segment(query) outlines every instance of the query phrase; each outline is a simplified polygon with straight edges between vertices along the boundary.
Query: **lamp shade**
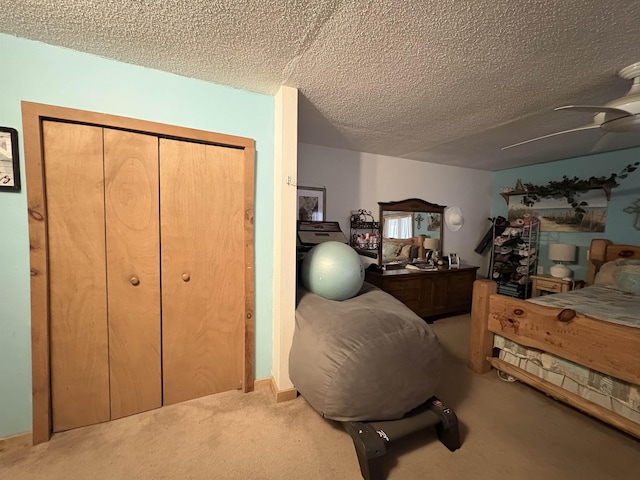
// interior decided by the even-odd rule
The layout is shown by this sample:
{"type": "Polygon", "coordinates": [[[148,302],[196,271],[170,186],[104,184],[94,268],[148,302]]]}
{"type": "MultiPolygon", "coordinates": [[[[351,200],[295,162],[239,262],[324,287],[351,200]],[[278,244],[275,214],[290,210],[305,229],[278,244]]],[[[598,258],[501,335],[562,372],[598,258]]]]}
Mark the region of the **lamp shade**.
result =
{"type": "Polygon", "coordinates": [[[430,250],[436,251],[439,247],[439,239],[435,238],[425,238],[423,244],[424,248],[430,250]]]}
{"type": "Polygon", "coordinates": [[[567,261],[571,262],[575,260],[576,249],[576,245],[570,244],[563,244],[558,243],[554,244],[549,244],[549,259],[555,261],[567,261]]]}

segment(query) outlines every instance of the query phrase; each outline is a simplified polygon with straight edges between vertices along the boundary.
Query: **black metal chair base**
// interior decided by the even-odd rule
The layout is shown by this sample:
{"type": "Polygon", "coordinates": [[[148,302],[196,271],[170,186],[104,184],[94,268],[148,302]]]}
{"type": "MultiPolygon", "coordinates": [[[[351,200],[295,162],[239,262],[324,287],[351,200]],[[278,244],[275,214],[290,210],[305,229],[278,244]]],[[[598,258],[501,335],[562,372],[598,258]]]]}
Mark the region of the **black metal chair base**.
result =
{"type": "Polygon", "coordinates": [[[436,397],[432,397],[426,402],[412,411],[401,419],[390,421],[356,422],[342,422],[343,426],[352,438],[363,478],[367,480],[383,480],[382,458],[387,452],[387,443],[401,438],[426,428],[435,427],[440,441],[452,452],[461,447],[461,442],[457,417],[453,411],[447,407],[436,397]]]}

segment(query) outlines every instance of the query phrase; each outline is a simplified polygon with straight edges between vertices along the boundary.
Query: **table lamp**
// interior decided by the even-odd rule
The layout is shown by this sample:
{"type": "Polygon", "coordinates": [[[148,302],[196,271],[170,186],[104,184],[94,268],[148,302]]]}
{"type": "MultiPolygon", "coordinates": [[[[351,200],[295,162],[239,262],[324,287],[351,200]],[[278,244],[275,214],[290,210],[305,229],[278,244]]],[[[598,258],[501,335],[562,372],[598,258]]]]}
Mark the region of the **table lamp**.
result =
{"type": "Polygon", "coordinates": [[[576,249],[576,245],[570,244],[562,244],[558,243],[549,245],[549,253],[548,258],[553,261],[557,262],[550,269],[551,276],[558,278],[570,277],[572,271],[566,266],[560,262],[571,262],[575,260],[576,249]]]}
{"type": "Polygon", "coordinates": [[[439,239],[435,238],[425,238],[423,244],[424,248],[427,250],[437,251],[439,247],[439,239]]]}
{"type": "Polygon", "coordinates": [[[423,242],[423,246],[426,250],[425,257],[428,262],[433,262],[437,261],[438,256],[439,240],[438,238],[434,238],[426,237],[423,242]]]}

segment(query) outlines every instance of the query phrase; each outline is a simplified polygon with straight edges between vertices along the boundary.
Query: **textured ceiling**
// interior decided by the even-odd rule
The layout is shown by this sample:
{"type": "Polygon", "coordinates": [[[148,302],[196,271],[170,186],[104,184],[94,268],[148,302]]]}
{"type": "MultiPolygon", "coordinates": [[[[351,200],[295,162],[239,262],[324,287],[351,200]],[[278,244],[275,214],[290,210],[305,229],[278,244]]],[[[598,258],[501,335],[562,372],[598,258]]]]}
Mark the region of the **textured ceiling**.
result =
{"type": "Polygon", "coordinates": [[[282,83],[300,89],[299,141],[438,163],[493,170],[639,145],[640,133],[603,135],[599,130],[567,134],[501,152],[501,146],[592,122],[589,113],[553,112],[555,106],[566,104],[603,104],[626,93],[631,84],[615,75],[618,70],[640,60],[640,2],[628,0],[531,0],[524,2],[509,0],[368,0],[111,0],[0,0],[0,32],[11,34],[130,63],[252,91],[274,94],[282,83]]]}

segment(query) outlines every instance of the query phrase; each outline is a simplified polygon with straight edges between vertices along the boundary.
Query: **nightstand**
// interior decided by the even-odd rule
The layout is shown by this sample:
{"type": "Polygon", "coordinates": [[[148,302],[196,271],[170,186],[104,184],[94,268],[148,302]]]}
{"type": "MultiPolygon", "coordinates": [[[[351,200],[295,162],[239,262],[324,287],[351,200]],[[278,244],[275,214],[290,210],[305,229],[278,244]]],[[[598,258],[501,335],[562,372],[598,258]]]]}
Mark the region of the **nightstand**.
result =
{"type": "Polygon", "coordinates": [[[532,297],[540,296],[542,292],[553,293],[562,293],[570,291],[574,289],[582,288],[584,285],[584,281],[580,280],[567,280],[560,278],[553,277],[549,275],[531,275],[532,283],[532,297]]]}

